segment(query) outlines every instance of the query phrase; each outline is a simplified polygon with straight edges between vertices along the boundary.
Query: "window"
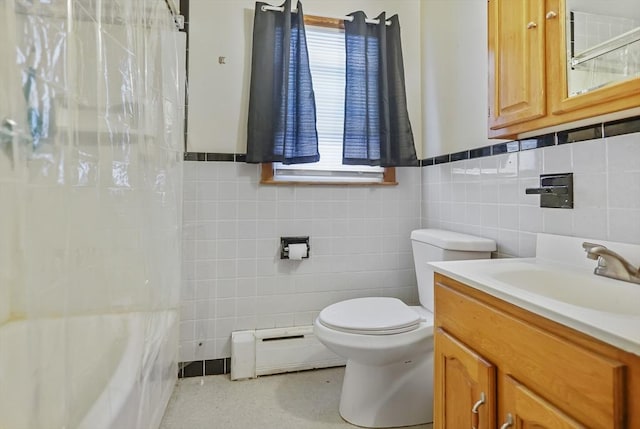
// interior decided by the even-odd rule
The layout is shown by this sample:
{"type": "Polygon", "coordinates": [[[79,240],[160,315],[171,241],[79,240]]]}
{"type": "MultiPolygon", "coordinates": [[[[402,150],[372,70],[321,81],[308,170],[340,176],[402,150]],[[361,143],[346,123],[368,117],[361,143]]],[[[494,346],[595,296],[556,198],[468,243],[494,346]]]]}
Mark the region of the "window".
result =
{"type": "Polygon", "coordinates": [[[341,20],[310,16],[305,16],[305,27],[310,66],[313,82],[316,104],[317,128],[319,141],[320,161],[316,163],[286,165],[279,163],[263,164],[262,183],[280,183],[303,182],[325,184],[329,183],[368,184],[395,184],[395,169],[371,166],[342,165],[342,155],[344,112],[345,72],[345,51],[344,30],[341,20]]]}

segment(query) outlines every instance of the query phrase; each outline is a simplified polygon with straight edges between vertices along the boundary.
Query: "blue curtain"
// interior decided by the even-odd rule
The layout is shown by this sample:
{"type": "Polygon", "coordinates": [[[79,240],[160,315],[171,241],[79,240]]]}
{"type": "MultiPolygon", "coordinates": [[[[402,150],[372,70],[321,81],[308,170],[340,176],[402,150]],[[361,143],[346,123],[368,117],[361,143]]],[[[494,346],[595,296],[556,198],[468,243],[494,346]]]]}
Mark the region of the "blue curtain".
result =
{"type": "Polygon", "coordinates": [[[309,64],[303,17],[302,3],[298,2],[297,13],[291,13],[291,1],[287,0],[283,5],[283,12],[262,9],[267,3],[257,2],[255,7],[248,126],[247,154],[246,162],[251,163],[276,162],[291,164],[316,162],[320,159],[316,123],[315,101],[309,64]]]}
{"type": "Polygon", "coordinates": [[[366,16],[362,11],[351,13],[353,21],[345,21],[346,69],[345,110],[343,156],[343,164],[356,165],[379,165],[385,167],[418,165],[413,136],[406,103],[406,94],[399,22],[396,14],[390,18],[390,25],[385,25],[386,17],[385,12],[378,16],[379,24],[370,24],[365,22],[366,16]]]}

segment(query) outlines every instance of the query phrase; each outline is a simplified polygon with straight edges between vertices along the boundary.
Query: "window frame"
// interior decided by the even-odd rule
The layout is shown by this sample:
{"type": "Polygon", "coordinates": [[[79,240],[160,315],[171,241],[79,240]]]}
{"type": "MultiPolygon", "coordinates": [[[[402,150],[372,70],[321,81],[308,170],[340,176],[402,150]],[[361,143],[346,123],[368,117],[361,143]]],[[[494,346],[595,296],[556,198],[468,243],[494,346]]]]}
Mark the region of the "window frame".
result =
{"type": "MultiPolygon", "coordinates": [[[[271,185],[308,185],[312,186],[316,185],[329,186],[393,186],[398,185],[396,178],[395,167],[384,167],[382,181],[365,181],[361,182],[343,181],[325,181],[303,180],[277,180],[274,176],[274,172],[273,163],[261,163],[261,177],[260,184],[271,185]]],[[[340,29],[344,30],[344,21],[338,18],[334,18],[310,15],[305,15],[304,20],[305,25],[340,29]]]]}

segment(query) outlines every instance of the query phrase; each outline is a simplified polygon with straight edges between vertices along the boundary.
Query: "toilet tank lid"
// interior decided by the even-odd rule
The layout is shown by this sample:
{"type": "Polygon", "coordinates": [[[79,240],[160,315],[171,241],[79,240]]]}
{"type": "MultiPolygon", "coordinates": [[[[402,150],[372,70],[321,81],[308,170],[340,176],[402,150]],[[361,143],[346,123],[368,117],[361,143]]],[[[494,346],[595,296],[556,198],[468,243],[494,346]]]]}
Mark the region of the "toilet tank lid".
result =
{"type": "Polygon", "coordinates": [[[446,250],[465,251],[492,252],[496,250],[496,244],[494,240],[446,230],[434,229],[422,229],[412,231],[411,236],[411,240],[429,244],[446,250]]]}

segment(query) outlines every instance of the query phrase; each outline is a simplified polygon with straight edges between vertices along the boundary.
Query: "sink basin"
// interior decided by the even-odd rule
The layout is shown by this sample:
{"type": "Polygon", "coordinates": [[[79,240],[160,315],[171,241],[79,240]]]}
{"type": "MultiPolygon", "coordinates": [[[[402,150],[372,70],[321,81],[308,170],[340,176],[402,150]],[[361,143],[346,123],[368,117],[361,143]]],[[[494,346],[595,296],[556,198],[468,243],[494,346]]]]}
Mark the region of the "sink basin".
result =
{"type": "Polygon", "coordinates": [[[513,288],[521,290],[525,292],[576,306],[610,313],[640,316],[640,285],[601,277],[591,274],[545,266],[532,263],[524,263],[518,262],[504,265],[496,264],[493,269],[486,270],[485,274],[499,282],[506,284],[513,288]]]}
{"type": "Polygon", "coordinates": [[[597,262],[586,258],[582,243],[595,241],[623,256],[634,266],[640,266],[640,244],[620,243],[539,233],[536,240],[536,258],[526,258],[429,262],[435,273],[441,274],[475,289],[614,346],[640,356],[640,285],[593,274],[597,262]]]}

